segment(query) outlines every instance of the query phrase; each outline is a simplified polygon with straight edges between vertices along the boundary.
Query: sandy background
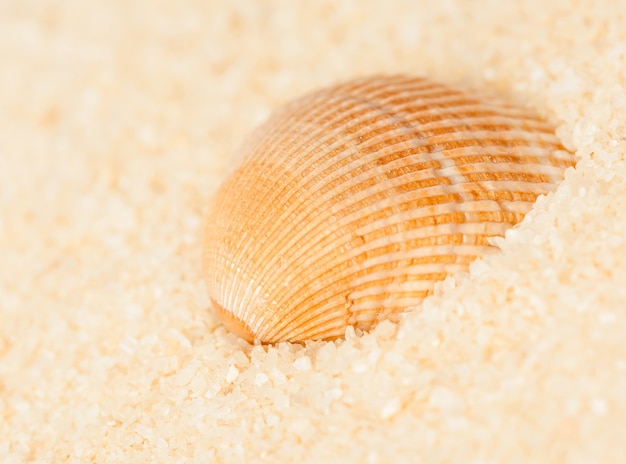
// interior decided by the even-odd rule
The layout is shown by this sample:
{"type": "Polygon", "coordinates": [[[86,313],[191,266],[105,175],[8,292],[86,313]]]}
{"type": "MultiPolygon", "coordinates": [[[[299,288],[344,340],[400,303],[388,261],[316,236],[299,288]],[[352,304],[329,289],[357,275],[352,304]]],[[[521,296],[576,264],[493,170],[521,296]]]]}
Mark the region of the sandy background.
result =
{"type": "Polygon", "coordinates": [[[0,461],[4,463],[45,462],[311,462],[608,463],[626,460],[626,1],[518,1],[266,1],[0,0],[0,461]],[[446,281],[433,298],[399,324],[384,323],[367,336],[348,333],[346,342],[252,347],[226,332],[210,314],[199,269],[205,202],[225,171],[229,159],[247,133],[281,103],[336,80],[382,72],[422,74],[447,82],[498,91],[510,100],[534,109],[558,126],[558,134],[580,160],[554,195],[541,199],[526,220],[501,241],[502,254],[474,264],[469,275],[446,281]]]}

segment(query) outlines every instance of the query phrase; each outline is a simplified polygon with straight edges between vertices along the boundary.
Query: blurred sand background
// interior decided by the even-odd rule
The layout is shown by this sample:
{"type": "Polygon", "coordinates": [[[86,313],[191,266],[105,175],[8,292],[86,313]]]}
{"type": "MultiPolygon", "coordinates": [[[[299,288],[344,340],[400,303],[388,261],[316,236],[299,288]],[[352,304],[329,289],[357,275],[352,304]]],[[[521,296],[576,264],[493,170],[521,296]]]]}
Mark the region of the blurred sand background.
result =
{"type": "Polygon", "coordinates": [[[296,2],[286,1],[0,0],[0,459],[1,463],[228,462],[608,463],[626,460],[626,27],[626,1],[377,0],[296,2]],[[552,122],[565,145],[576,152],[579,162],[555,193],[539,200],[533,212],[500,243],[503,253],[475,264],[468,275],[446,281],[432,298],[397,325],[386,323],[364,337],[348,332],[346,341],[254,348],[225,331],[210,314],[202,280],[200,259],[205,204],[243,138],[277,106],[310,90],[350,77],[397,72],[426,75],[444,82],[498,92],[511,101],[532,108],[552,122]]]}

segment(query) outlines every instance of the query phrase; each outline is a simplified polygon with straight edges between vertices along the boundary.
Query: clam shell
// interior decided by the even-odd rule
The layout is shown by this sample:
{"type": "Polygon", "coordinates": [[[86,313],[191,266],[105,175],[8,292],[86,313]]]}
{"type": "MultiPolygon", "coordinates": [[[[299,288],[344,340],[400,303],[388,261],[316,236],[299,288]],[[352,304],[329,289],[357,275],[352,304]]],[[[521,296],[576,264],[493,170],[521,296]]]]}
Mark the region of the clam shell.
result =
{"type": "Polygon", "coordinates": [[[204,253],[205,277],[212,305],[227,327],[247,340],[266,343],[342,338],[348,325],[367,330],[382,319],[395,319],[408,308],[416,306],[433,291],[434,284],[451,274],[467,270],[470,262],[495,250],[489,241],[523,219],[538,196],[553,191],[575,158],[562,147],[551,126],[526,110],[420,78],[397,76],[354,80],[307,95],[280,110],[252,135],[242,152],[238,166],[227,177],[210,204],[204,253]]]}

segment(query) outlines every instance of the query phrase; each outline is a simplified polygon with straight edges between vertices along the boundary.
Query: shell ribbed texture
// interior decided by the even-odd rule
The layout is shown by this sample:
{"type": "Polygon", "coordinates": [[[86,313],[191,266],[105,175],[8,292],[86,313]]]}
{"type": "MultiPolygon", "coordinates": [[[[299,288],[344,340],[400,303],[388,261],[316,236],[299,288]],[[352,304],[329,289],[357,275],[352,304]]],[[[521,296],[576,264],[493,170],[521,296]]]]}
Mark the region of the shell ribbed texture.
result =
{"type": "Polygon", "coordinates": [[[494,250],[487,239],[504,235],[506,230],[523,219],[538,195],[551,192],[562,179],[564,170],[575,163],[572,155],[563,148],[549,124],[523,110],[423,79],[399,76],[355,80],[307,95],[279,111],[250,137],[240,162],[217,192],[210,207],[204,254],[205,274],[212,305],[227,326],[244,338],[267,343],[343,337],[348,324],[366,330],[382,319],[395,318],[409,307],[417,305],[432,292],[435,282],[469,267],[469,262],[494,250]]]}

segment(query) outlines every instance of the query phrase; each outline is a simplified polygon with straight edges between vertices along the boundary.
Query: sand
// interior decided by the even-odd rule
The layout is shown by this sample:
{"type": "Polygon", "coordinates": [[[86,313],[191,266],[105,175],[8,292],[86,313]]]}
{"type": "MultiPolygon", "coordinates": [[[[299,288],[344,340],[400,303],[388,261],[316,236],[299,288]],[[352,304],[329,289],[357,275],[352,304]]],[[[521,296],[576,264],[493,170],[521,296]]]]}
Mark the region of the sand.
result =
{"type": "Polygon", "coordinates": [[[281,1],[1,0],[0,9],[0,463],[236,462],[491,463],[612,463],[626,460],[626,30],[625,1],[530,0],[526,1],[281,1]],[[441,283],[435,295],[397,324],[384,323],[367,335],[348,330],[345,341],[253,347],[227,332],[211,314],[200,270],[205,206],[246,135],[279,105],[323,85],[374,73],[422,74],[447,83],[493,91],[546,117],[578,161],[555,193],[540,199],[525,220],[497,243],[503,252],[474,264],[469,273],[441,283]]]}

